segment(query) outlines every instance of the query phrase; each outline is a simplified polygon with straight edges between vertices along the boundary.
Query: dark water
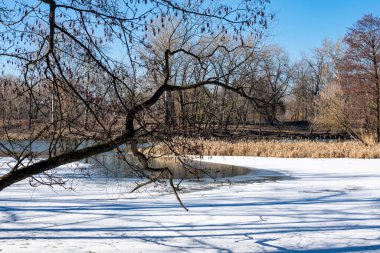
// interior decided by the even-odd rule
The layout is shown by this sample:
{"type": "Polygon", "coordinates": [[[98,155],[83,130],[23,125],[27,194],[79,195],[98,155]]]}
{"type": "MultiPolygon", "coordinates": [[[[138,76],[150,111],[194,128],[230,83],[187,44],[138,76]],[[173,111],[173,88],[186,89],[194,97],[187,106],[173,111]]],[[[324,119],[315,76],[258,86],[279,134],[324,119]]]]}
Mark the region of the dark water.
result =
{"type": "MultiPolygon", "coordinates": [[[[162,168],[166,167],[170,169],[173,174],[173,177],[177,179],[183,179],[224,178],[246,175],[252,171],[250,168],[235,166],[195,161],[190,161],[182,162],[176,158],[170,157],[166,157],[164,158],[150,159],[150,166],[153,168],[162,168]]],[[[138,161],[125,153],[123,158],[113,153],[109,152],[109,153],[102,154],[85,160],[85,162],[92,164],[94,168],[96,168],[99,173],[105,176],[118,177],[134,178],[138,175],[134,172],[133,167],[138,165],[138,161]]]]}
{"type": "MultiPolygon", "coordinates": [[[[165,157],[165,158],[150,159],[150,166],[154,168],[161,168],[166,167],[170,169],[175,179],[184,179],[198,181],[206,181],[218,179],[225,179],[229,181],[250,182],[273,181],[287,179],[290,177],[279,172],[266,170],[259,170],[251,168],[243,167],[189,160],[182,163],[176,158],[165,157]]],[[[141,170],[137,170],[138,161],[125,151],[122,156],[114,152],[108,152],[85,159],[81,162],[92,164],[91,174],[96,176],[112,178],[137,178],[141,177],[141,170]]],[[[91,141],[73,142],[74,141],[66,142],[64,141],[53,145],[48,141],[39,140],[34,142],[26,141],[18,141],[11,144],[4,142],[0,142],[0,156],[6,156],[6,149],[10,149],[18,153],[32,151],[38,156],[44,157],[53,151],[62,152],[71,150],[75,147],[82,148],[92,143],[91,141]]],[[[120,148],[126,150],[126,146],[120,148]]]]}

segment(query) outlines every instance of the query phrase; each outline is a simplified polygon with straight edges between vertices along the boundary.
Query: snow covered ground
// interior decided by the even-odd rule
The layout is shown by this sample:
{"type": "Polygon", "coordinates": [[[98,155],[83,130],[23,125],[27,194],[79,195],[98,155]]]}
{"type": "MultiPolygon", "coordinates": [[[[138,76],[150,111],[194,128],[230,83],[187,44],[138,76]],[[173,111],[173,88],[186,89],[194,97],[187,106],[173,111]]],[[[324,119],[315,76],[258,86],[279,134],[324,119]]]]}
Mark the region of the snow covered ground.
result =
{"type": "Polygon", "coordinates": [[[132,187],[131,182],[109,181],[107,185],[98,180],[82,179],[73,182],[75,191],[70,191],[59,188],[51,189],[47,187],[31,188],[27,181],[12,186],[0,193],[0,252],[380,252],[380,160],[330,159],[294,159],[239,157],[213,157],[204,160],[221,163],[247,166],[254,168],[275,170],[295,178],[291,180],[257,183],[242,183],[227,185],[181,194],[182,200],[191,211],[186,212],[179,207],[173,195],[169,194],[155,194],[152,187],[136,194],[125,194],[132,187]]]}

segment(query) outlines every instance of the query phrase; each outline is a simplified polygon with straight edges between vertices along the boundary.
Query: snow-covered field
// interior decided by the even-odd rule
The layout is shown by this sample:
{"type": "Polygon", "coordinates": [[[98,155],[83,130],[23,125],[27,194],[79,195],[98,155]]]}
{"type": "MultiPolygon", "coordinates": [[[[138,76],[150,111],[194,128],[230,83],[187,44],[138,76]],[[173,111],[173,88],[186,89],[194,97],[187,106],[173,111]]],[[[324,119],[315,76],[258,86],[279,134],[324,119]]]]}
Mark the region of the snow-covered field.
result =
{"type": "Polygon", "coordinates": [[[297,179],[272,182],[226,185],[207,190],[203,190],[180,194],[181,198],[190,211],[186,212],[179,207],[173,195],[169,194],[155,194],[153,187],[136,194],[125,194],[132,185],[127,182],[109,182],[103,185],[100,180],[82,179],[74,181],[75,192],[57,188],[51,189],[47,187],[31,188],[27,181],[12,186],[0,193],[0,252],[214,252],[380,252],[380,160],[330,159],[295,159],[236,157],[214,157],[204,159],[208,161],[247,166],[253,168],[277,170],[297,179]]]}

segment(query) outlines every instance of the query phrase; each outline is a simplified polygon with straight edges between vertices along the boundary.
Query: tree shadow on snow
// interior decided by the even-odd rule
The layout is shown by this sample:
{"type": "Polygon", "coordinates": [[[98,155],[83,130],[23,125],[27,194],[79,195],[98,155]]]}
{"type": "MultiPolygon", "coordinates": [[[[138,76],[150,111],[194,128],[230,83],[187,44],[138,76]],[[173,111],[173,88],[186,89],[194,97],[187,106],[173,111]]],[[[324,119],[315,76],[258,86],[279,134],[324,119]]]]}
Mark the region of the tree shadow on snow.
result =
{"type": "Polygon", "coordinates": [[[355,252],[380,250],[380,245],[378,241],[380,237],[380,214],[376,213],[363,217],[363,211],[354,208],[337,210],[326,207],[320,210],[311,205],[327,204],[331,207],[345,204],[363,206],[379,205],[379,199],[356,199],[347,195],[343,192],[325,192],[322,196],[298,198],[282,201],[275,197],[269,197],[257,199],[248,198],[237,201],[230,198],[209,200],[196,202],[186,206],[190,207],[189,222],[175,221],[175,215],[184,215],[176,203],[152,203],[130,200],[112,201],[105,199],[64,199],[50,200],[38,199],[34,200],[20,198],[16,199],[8,198],[0,198],[0,241],[21,240],[31,239],[36,240],[136,240],[182,251],[212,249],[221,252],[230,252],[239,251],[238,244],[244,241],[254,248],[259,248],[266,252],[355,252]],[[345,231],[355,234],[357,240],[366,241],[368,245],[330,248],[315,248],[312,244],[300,247],[308,250],[299,250],[278,246],[282,243],[275,240],[281,238],[299,236],[302,241],[302,235],[340,232],[345,231]],[[247,210],[239,213],[240,216],[248,218],[232,222],[223,222],[223,218],[217,221],[207,221],[207,217],[219,216],[231,210],[247,210]],[[271,219],[261,218],[262,210],[254,211],[261,207],[288,210],[285,214],[280,211],[271,213],[271,219]],[[377,231],[379,235],[375,241],[360,237],[363,230],[377,231]],[[191,216],[198,217],[204,214],[206,218],[201,222],[192,221],[191,216]],[[223,243],[223,247],[213,243],[214,239],[218,240],[222,239],[232,243],[223,243]],[[304,211],[296,211],[292,213],[293,208],[305,207],[304,211]],[[274,218],[288,217],[283,221],[274,218]],[[337,215],[325,216],[332,213],[337,215]]]}

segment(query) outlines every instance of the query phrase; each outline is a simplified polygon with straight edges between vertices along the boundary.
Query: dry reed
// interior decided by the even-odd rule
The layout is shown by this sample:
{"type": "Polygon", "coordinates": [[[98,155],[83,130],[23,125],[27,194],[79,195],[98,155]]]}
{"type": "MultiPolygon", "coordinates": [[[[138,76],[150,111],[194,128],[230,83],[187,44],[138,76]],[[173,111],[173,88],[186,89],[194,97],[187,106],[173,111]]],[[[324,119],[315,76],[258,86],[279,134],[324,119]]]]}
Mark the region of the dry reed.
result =
{"type": "MultiPolygon", "coordinates": [[[[303,141],[271,140],[249,141],[234,141],[234,142],[218,140],[204,140],[196,139],[188,142],[189,147],[193,145],[199,148],[184,148],[179,146],[175,149],[179,152],[186,150],[186,155],[229,156],[247,156],[270,157],[299,158],[370,158],[380,158],[380,144],[375,144],[366,146],[358,142],[352,141],[333,141],[329,142],[321,141],[303,141]]],[[[161,145],[158,145],[155,149],[154,153],[167,154],[171,152],[168,149],[161,145]]]]}

